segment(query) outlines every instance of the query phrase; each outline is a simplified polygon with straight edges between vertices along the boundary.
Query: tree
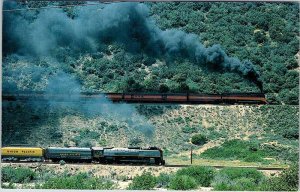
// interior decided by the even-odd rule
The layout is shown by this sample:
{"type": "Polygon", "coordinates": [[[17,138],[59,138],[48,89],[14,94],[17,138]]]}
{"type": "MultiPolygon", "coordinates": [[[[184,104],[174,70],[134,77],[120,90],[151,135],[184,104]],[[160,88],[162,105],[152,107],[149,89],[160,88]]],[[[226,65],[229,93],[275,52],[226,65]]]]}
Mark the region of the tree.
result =
{"type": "Polygon", "coordinates": [[[125,89],[124,91],[127,92],[138,92],[143,90],[143,86],[132,77],[130,77],[126,80],[125,89]]]}
{"type": "Polygon", "coordinates": [[[185,83],[181,83],[179,87],[179,91],[184,92],[188,92],[189,90],[189,86],[185,83]]]}
{"type": "Polygon", "coordinates": [[[254,33],[254,40],[259,43],[263,43],[267,41],[267,39],[264,33],[265,32],[260,30],[255,32],[254,33]]]}
{"type": "Polygon", "coordinates": [[[192,136],[191,142],[196,145],[202,145],[206,143],[207,143],[207,138],[203,135],[199,134],[195,134],[197,135],[192,136]]]}
{"type": "Polygon", "coordinates": [[[159,92],[164,93],[168,92],[170,90],[169,87],[165,84],[160,84],[159,87],[159,92]]]}

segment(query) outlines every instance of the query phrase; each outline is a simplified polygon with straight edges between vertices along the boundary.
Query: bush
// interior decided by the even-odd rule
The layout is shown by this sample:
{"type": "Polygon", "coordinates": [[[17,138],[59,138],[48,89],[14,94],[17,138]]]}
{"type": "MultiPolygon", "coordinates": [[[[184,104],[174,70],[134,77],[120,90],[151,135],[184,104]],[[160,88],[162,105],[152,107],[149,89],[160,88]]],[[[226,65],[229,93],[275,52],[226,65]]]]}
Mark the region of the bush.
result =
{"type": "Polygon", "coordinates": [[[192,136],[191,142],[196,145],[205,145],[203,144],[207,143],[207,138],[203,135],[199,134],[195,134],[197,135],[192,136]]]}
{"type": "Polygon", "coordinates": [[[130,139],[129,144],[129,146],[133,147],[137,147],[142,143],[142,139],[137,137],[130,139]]]}
{"type": "Polygon", "coordinates": [[[93,146],[91,141],[88,139],[84,139],[80,141],[78,145],[78,147],[92,147],[93,146]]]}
{"type": "Polygon", "coordinates": [[[77,175],[67,177],[59,176],[61,177],[52,178],[48,180],[43,184],[39,187],[45,189],[103,189],[101,190],[108,189],[112,189],[113,185],[112,181],[107,181],[100,178],[95,177],[91,177],[88,175],[84,173],[80,173],[77,175]]]}
{"type": "Polygon", "coordinates": [[[227,177],[231,180],[233,180],[241,178],[247,178],[252,179],[257,185],[264,177],[264,175],[260,172],[257,170],[253,168],[225,168],[221,170],[220,170],[218,174],[219,175],[227,177]]]}
{"type": "Polygon", "coordinates": [[[21,168],[3,167],[2,170],[2,182],[22,183],[28,182],[36,178],[36,176],[35,172],[28,168],[21,168]]]}
{"type": "Polygon", "coordinates": [[[223,191],[243,191],[245,190],[250,191],[257,190],[257,187],[265,178],[263,174],[255,169],[243,168],[225,168],[221,170],[220,170],[214,179],[212,183],[214,190],[223,191]]]}
{"type": "Polygon", "coordinates": [[[261,184],[259,189],[265,191],[298,191],[299,189],[299,166],[298,164],[294,164],[289,168],[285,170],[277,177],[275,177],[267,179],[261,184]]]}
{"type": "Polygon", "coordinates": [[[261,162],[266,161],[262,158],[266,157],[275,156],[268,151],[259,147],[259,145],[253,142],[235,139],[228,141],[224,142],[221,146],[214,147],[207,150],[203,152],[200,156],[205,158],[220,159],[238,160],[242,160],[248,162],[261,162]]]}
{"type": "Polygon", "coordinates": [[[75,145],[81,147],[90,147],[92,146],[92,142],[90,141],[94,140],[97,140],[99,138],[100,134],[98,132],[87,130],[89,129],[84,129],[86,130],[81,130],[79,134],[80,135],[78,135],[71,139],[74,143],[75,141],[75,145]]]}
{"type": "Polygon", "coordinates": [[[166,84],[160,84],[159,87],[159,92],[163,93],[167,93],[170,89],[169,88],[166,84]]]}
{"type": "Polygon", "coordinates": [[[60,160],[59,163],[61,165],[65,165],[67,163],[63,160],[60,160]]]}
{"type": "Polygon", "coordinates": [[[249,191],[253,190],[252,191],[256,189],[257,188],[257,184],[250,178],[251,179],[243,177],[242,178],[236,179],[234,184],[232,190],[237,191],[249,191]]]}
{"type": "Polygon", "coordinates": [[[213,189],[217,191],[253,191],[257,189],[257,184],[251,179],[243,177],[233,180],[227,178],[229,177],[220,177],[216,176],[214,183],[211,185],[213,185],[213,189]]]}
{"type": "Polygon", "coordinates": [[[176,175],[172,180],[171,178],[170,184],[170,188],[173,189],[178,190],[182,190],[195,189],[197,187],[197,183],[194,178],[186,175],[176,175]]]}
{"type": "Polygon", "coordinates": [[[215,173],[215,172],[214,168],[209,167],[197,166],[192,166],[190,167],[181,169],[176,172],[176,175],[186,175],[191,177],[194,178],[197,184],[203,186],[203,187],[207,187],[210,186],[212,180],[213,180],[215,173]]]}
{"type": "Polygon", "coordinates": [[[154,188],[156,184],[156,177],[154,176],[149,172],[143,172],[143,174],[139,176],[134,177],[132,182],[128,187],[128,189],[135,190],[149,190],[154,188]]]}
{"type": "Polygon", "coordinates": [[[185,133],[193,133],[197,132],[197,131],[196,127],[194,127],[186,126],[182,128],[182,132],[185,133]]]}
{"type": "Polygon", "coordinates": [[[4,185],[2,182],[1,188],[6,189],[16,189],[16,186],[12,183],[11,182],[7,185],[4,185]]]}
{"type": "Polygon", "coordinates": [[[169,184],[172,178],[172,175],[165,173],[160,173],[160,174],[157,178],[157,183],[159,187],[161,187],[168,188],[169,186],[169,184]]]}

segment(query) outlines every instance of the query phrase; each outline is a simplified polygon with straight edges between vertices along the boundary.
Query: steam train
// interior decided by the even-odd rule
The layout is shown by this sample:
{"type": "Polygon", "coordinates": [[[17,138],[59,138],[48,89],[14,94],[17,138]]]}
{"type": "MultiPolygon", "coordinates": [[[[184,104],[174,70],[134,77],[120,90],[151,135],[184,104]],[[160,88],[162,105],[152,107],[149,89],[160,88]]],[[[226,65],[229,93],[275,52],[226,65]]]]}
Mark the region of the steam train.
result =
{"type": "Polygon", "coordinates": [[[267,102],[264,93],[238,93],[216,94],[192,94],[188,93],[172,94],[153,94],[133,93],[135,94],[125,93],[122,94],[118,93],[109,93],[105,96],[114,102],[128,102],[161,103],[176,103],[199,104],[237,104],[241,103],[254,104],[266,104],[267,102]]]}
{"type": "Polygon", "coordinates": [[[36,147],[2,147],[1,150],[1,157],[2,161],[15,162],[25,161],[26,162],[58,162],[62,160],[66,162],[75,162],[98,163],[106,164],[133,163],[163,165],[165,164],[165,160],[163,158],[163,152],[160,148],[156,147],[142,148],[108,148],[98,147],[84,148],[72,147],[68,148],[50,147],[46,148],[36,147]]]}
{"type": "MultiPolygon", "coordinates": [[[[165,93],[106,93],[103,94],[99,93],[80,93],[75,98],[76,102],[78,100],[82,101],[87,100],[99,100],[100,103],[102,98],[106,98],[114,102],[142,103],[167,103],[190,104],[267,104],[266,98],[263,93],[234,93],[212,94],[204,94],[182,93],[173,94],[165,93]]],[[[45,100],[68,101],[74,101],[74,94],[46,94],[43,92],[20,92],[18,93],[2,93],[2,99],[11,101],[32,99],[37,100],[45,100]]]]}

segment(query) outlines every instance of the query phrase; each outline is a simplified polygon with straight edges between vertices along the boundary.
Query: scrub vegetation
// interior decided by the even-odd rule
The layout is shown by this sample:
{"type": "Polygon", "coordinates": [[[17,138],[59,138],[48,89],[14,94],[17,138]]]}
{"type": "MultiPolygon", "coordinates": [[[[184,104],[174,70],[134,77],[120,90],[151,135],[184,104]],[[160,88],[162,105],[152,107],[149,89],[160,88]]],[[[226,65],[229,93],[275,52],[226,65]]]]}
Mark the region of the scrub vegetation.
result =
{"type": "MultiPolygon", "coordinates": [[[[117,22],[119,26],[97,26],[97,20],[93,26],[87,26],[87,30],[103,34],[102,40],[85,31],[78,32],[77,26],[83,25],[82,21],[91,14],[94,9],[89,7],[67,8],[61,11],[53,10],[39,11],[32,10],[29,14],[20,15],[13,12],[4,14],[4,45],[3,90],[44,90],[49,78],[60,71],[74,75],[80,83],[83,91],[118,92],[189,92],[212,93],[235,92],[260,92],[255,81],[261,81],[269,102],[280,104],[298,104],[298,93],[299,69],[297,56],[299,41],[297,37],[299,30],[298,3],[251,3],[185,2],[179,3],[148,3],[139,8],[141,11],[131,16],[141,30],[148,25],[154,30],[146,29],[147,34],[137,30],[134,34],[128,34],[126,26],[134,25],[134,21],[123,25],[121,18],[112,18],[108,15],[114,11],[136,13],[135,5],[124,4],[124,6],[108,5],[110,11],[97,12],[101,18],[105,18],[108,23],[117,22]],[[57,24],[62,31],[54,31],[50,39],[44,34],[36,36],[42,30],[47,30],[47,25],[54,22],[51,16],[59,16],[63,20],[57,24]],[[188,58],[186,54],[192,55],[197,53],[189,53],[196,46],[200,46],[202,53],[215,54],[216,58],[211,58],[207,55],[207,62],[199,63],[200,58],[188,58]],[[149,38],[154,34],[161,38],[166,47],[173,46],[170,50],[161,50],[149,38]],[[20,31],[8,21],[21,21],[20,17],[27,21],[22,23],[23,31],[30,34],[29,38],[25,40],[20,31]],[[77,36],[67,32],[72,21],[75,27],[74,32],[77,36]],[[227,63],[226,57],[239,59],[227,63]],[[191,50],[180,46],[180,42],[189,46],[191,50]],[[185,38],[193,40],[196,44],[185,42],[185,38]],[[139,14],[144,20],[139,20],[134,17],[139,14]],[[252,77],[246,76],[253,72],[252,77]],[[77,41],[70,41],[71,37],[77,41]],[[247,72],[242,71],[248,67],[247,72]],[[228,65],[230,69],[223,66],[228,65]],[[28,27],[24,26],[28,22],[28,27]],[[90,37],[90,41],[85,40],[90,37]]],[[[11,8],[34,7],[45,6],[38,2],[30,2],[17,5],[5,2],[4,7],[11,8]]]]}
{"type": "Polygon", "coordinates": [[[253,168],[226,168],[219,170],[209,167],[197,166],[193,166],[186,168],[182,168],[175,172],[167,173],[163,172],[156,176],[149,172],[144,171],[143,173],[130,179],[113,177],[108,178],[95,176],[95,170],[87,172],[73,173],[65,171],[60,173],[54,173],[54,170],[50,168],[42,171],[38,169],[34,170],[30,168],[17,168],[3,167],[2,170],[5,174],[2,178],[2,188],[26,188],[49,189],[120,189],[120,184],[126,181],[128,185],[126,189],[133,190],[169,189],[176,190],[180,190],[201,189],[201,187],[208,187],[217,191],[296,191],[298,188],[298,165],[295,164],[278,175],[267,176],[253,168]],[[27,183],[20,182],[18,175],[12,175],[8,179],[7,174],[8,168],[28,176],[26,182],[27,183]],[[34,172],[35,177],[31,177],[27,172],[34,172]]]}

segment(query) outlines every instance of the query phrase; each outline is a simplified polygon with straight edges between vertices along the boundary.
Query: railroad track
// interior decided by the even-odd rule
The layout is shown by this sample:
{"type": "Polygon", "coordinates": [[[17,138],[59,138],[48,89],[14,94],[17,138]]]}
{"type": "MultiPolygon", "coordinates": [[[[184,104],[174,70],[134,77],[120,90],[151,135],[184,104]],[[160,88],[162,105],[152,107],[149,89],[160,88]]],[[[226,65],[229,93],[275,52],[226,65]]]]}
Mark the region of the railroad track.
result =
{"type": "MultiPolygon", "coordinates": [[[[194,165],[165,165],[161,166],[155,165],[135,164],[106,164],[88,163],[65,163],[68,165],[97,165],[118,166],[122,167],[123,166],[130,166],[134,167],[138,166],[157,167],[163,167],[178,168],[189,167],[194,165]]],[[[230,168],[253,168],[262,171],[281,171],[287,168],[277,167],[267,167],[249,166],[224,166],[214,165],[216,166],[209,166],[217,169],[230,168]]],[[[61,163],[53,162],[29,162],[23,161],[25,162],[1,162],[1,164],[36,164],[35,166],[41,165],[42,164],[59,165],[61,163]]]]}
{"type": "MultiPolygon", "coordinates": [[[[229,168],[253,168],[259,170],[278,170],[278,171],[286,169],[287,168],[277,167],[265,167],[249,166],[221,166],[215,165],[217,166],[209,166],[211,167],[218,168],[216,169],[229,168]]],[[[188,167],[193,165],[164,165],[164,167],[188,167]]]]}

